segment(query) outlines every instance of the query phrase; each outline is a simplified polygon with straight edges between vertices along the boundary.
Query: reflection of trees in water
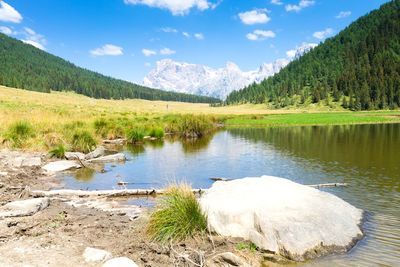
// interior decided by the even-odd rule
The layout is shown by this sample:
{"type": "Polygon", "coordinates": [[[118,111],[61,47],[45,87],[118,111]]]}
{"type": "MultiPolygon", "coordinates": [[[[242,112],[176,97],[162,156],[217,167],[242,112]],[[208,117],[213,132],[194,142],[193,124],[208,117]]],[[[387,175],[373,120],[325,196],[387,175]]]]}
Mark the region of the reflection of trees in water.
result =
{"type": "Polygon", "coordinates": [[[272,145],[277,149],[302,158],[309,159],[314,159],[322,162],[339,163],[348,167],[356,167],[371,170],[371,166],[377,168],[377,174],[382,174],[386,176],[400,178],[400,170],[398,165],[400,146],[400,124],[371,124],[367,125],[322,126],[286,127],[259,129],[232,129],[228,132],[234,136],[240,137],[253,142],[262,142],[272,145]]]}
{"type": "Polygon", "coordinates": [[[149,141],[151,140],[145,142],[145,145],[153,148],[162,148],[164,145],[164,140],[160,139],[156,139],[158,140],[153,140],[149,141]]]}
{"type": "Polygon", "coordinates": [[[134,157],[136,157],[145,152],[145,149],[143,145],[141,144],[127,144],[126,146],[126,150],[134,157]]]}
{"type": "Polygon", "coordinates": [[[78,169],[74,174],[75,179],[82,182],[90,182],[94,177],[96,173],[97,172],[93,169],[89,168],[80,168],[82,169],[78,169]]]}
{"type": "Polygon", "coordinates": [[[186,139],[181,140],[182,146],[184,153],[188,154],[193,153],[199,152],[200,150],[205,149],[207,148],[214,136],[214,133],[210,133],[200,138],[186,139]]]}

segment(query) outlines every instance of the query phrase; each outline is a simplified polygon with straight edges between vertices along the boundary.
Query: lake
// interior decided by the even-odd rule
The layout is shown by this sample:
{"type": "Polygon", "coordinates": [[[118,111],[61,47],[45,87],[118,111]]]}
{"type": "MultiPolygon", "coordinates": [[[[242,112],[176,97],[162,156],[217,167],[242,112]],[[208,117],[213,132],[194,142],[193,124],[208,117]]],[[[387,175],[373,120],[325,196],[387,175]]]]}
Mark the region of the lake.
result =
{"type": "Polygon", "coordinates": [[[129,182],[128,188],[160,188],[171,182],[186,181],[196,188],[209,188],[212,184],[211,177],[240,178],[250,176],[270,175],[287,178],[303,184],[329,183],[333,182],[348,183],[348,187],[324,189],[342,198],[357,207],[367,211],[366,221],[364,225],[366,236],[361,242],[347,254],[329,256],[301,265],[330,266],[400,266],[400,124],[288,127],[260,129],[227,129],[207,138],[194,141],[185,141],[171,140],[147,142],[142,146],[130,146],[118,149],[124,151],[130,160],[123,164],[105,164],[106,173],[98,173],[88,170],[82,170],[64,177],[66,187],[86,189],[107,189],[118,188],[117,181],[129,182]]]}

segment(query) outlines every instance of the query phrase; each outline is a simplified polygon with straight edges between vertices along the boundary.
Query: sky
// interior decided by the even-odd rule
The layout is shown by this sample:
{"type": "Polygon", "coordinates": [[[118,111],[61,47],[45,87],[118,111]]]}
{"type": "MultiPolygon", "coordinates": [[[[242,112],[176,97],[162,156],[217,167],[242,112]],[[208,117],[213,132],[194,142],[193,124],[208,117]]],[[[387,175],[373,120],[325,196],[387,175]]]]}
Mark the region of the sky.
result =
{"type": "Polygon", "coordinates": [[[178,61],[205,65],[215,68],[223,67],[228,62],[234,62],[244,71],[256,69],[264,62],[272,62],[277,59],[290,57],[292,50],[304,43],[319,43],[339,32],[359,17],[378,7],[388,0],[220,0],[38,0],[32,1],[22,0],[0,1],[0,31],[69,61],[79,66],[114,77],[142,84],[143,78],[155,65],[158,60],[169,58],[178,61]]]}

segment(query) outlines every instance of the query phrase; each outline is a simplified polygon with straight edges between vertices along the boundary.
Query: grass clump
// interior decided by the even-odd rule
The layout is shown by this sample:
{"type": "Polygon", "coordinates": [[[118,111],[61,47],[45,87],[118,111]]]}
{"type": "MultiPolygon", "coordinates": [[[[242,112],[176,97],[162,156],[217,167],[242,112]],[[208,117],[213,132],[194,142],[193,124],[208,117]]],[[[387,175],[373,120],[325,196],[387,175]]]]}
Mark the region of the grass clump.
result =
{"type": "Polygon", "coordinates": [[[108,132],[108,122],[103,118],[98,118],[100,119],[96,119],[93,124],[95,129],[96,134],[97,134],[103,137],[106,137],[108,132]]]}
{"type": "Polygon", "coordinates": [[[244,250],[252,252],[256,252],[257,248],[257,247],[254,243],[246,241],[242,242],[241,242],[237,244],[236,245],[236,249],[242,251],[244,250]]]}
{"type": "Polygon", "coordinates": [[[84,131],[78,131],[73,134],[72,139],[71,145],[73,150],[78,152],[87,153],[91,151],[97,144],[97,143],[94,137],[88,131],[82,130],[84,131]]]}
{"type": "Polygon", "coordinates": [[[49,151],[49,153],[50,157],[54,157],[62,159],[65,158],[66,148],[63,144],[59,144],[49,151]]]}
{"type": "Polygon", "coordinates": [[[152,240],[162,243],[175,242],[183,240],[205,232],[207,228],[207,220],[205,216],[202,212],[198,202],[190,187],[186,185],[177,185],[169,188],[165,196],[161,201],[157,210],[150,216],[150,220],[147,229],[147,233],[152,240]]]}
{"type": "Polygon", "coordinates": [[[213,128],[213,123],[212,119],[208,116],[200,115],[181,115],[178,119],[173,121],[170,128],[174,132],[178,132],[181,136],[189,138],[196,138],[204,136],[205,134],[213,128]]]}
{"type": "Polygon", "coordinates": [[[131,143],[135,143],[142,142],[144,138],[145,134],[144,130],[140,128],[131,128],[130,130],[129,128],[126,134],[126,137],[127,141],[131,143]]]}
{"type": "Polygon", "coordinates": [[[161,128],[153,128],[149,131],[148,135],[152,137],[160,139],[164,137],[164,130],[161,128]]]}
{"type": "Polygon", "coordinates": [[[25,121],[18,121],[11,125],[8,130],[6,134],[6,138],[5,139],[11,142],[13,147],[22,147],[26,140],[34,136],[34,130],[30,123],[29,123],[25,121]]]}

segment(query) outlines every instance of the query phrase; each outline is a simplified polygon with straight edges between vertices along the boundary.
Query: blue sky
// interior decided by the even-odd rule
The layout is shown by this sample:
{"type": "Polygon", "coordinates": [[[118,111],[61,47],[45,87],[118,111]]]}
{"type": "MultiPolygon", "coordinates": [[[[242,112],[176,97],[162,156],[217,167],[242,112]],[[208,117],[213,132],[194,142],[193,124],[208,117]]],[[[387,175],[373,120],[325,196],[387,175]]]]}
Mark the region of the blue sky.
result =
{"type": "Polygon", "coordinates": [[[207,65],[216,68],[224,66],[228,60],[234,62],[243,70],[257,69],[261,63],[287,57],[287,52],[304,43],[318,43],[338,32],[359,17],[387,2],[383,0],[244,0],[63,0],[8,0],[0,3],[0,31],[34,45],[85,68],[122,79],[141,83],[143,78],[159,60],[164,58],[207,65]]]}

